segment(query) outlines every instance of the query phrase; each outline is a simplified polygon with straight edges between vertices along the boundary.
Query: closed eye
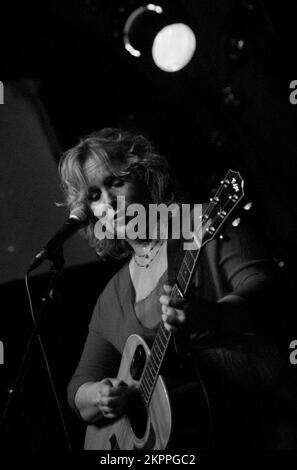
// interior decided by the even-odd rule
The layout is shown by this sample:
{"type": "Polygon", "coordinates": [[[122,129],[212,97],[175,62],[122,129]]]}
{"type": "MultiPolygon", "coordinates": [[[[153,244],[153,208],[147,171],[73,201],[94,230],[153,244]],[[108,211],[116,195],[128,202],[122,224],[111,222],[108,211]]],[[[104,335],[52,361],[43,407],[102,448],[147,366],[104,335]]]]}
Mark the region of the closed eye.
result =
{"type": "Polygon", "coordinates": [[[100,189],[96,188],[90,188],[87,195],[87,199],[89,202],[93,202],[99,200],[101,196],[101,192],[100,189]]]}
{"type": "Polygon", "coordinates": [[[120,187],[124,185],[125,181],[124,179],[117,178],[112,182],[112,186],[115,187],[120,187]]]}
{"type": "Polygon", "coordinates": [[[119,176],[113,175],[115,174],[111,174],[105,179],[104,184],[105,186],[110,188],[115,187],[119,187],[123,186],[125,182],[125,178],[119,176]]]}

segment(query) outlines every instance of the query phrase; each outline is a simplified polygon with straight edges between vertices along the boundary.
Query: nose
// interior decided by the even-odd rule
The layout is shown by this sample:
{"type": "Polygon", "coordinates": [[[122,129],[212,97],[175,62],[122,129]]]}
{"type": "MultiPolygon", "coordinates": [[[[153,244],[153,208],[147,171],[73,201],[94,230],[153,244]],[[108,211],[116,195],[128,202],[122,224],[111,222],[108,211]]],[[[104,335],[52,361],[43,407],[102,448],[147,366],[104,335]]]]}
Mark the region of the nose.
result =
{"type": "Polygon", "coordinates": [[[100,199],[96,200],[98,201],[93,201],[90,205],[90,207],[95,216],[101,210],[108,208],[106,207],[112,207],[114,210],[114,198],[112,193],[111,190],[107,189],[102,189],[100,199]]]}

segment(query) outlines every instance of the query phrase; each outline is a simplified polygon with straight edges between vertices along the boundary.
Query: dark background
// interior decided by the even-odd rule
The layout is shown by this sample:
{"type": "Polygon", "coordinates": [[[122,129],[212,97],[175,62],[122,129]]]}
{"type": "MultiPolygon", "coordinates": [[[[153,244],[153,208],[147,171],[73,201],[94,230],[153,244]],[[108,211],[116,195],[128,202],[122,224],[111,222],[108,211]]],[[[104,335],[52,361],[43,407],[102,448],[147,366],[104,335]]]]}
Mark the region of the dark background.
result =
{"type": "MultiPolygon", "coordinates": [[[[55,0],[42,2],[29,1],[6,7],[1,13],[1,57],[0,78],[6,89],[14,90],[13,96],[24,98],[38,118],[40,128],[46,137],[34,148],[32,141],[35,131],[29,137],[29,123],[12,119],[9,128],[5,105],[1,105],[1,127],[10,131],[0,133],[1,181],[1,297],[2,301],[0,335],[5,347],[5,365],[1,365],[1,399],[4,404],[7,387],[15,374],[32,326],[23,279],[25,268],[35,253],[60,224],[65,215],[53,203],[62,199],[55,167],[62,152],[75,144],[80,136],[103,127],[125,127],[145,133],[169,160],[172,175],[186,187],[189,199],[194,202],[206,200],[228,169],[239,170],[242,174],[258,220],[256,228],[270,244],[288,290],[294,292],[296,259],[295,188],[297,136],[297,107],[289,103],[289,83],[297,78],[296,61],[296,6],[263,1],[227,0],[175,0],[158,2],[172,15],[191,25],[197,37],[197,48],[193,60],[185,69],[172,74],[161,71],[148,60],[135,59],[125,51],[122,41],[122,27],[130,12],[144,3],[132,0],[73,1],[55,0]],[[14,229],[21,200],[26,208],[17,218],[22,230],[14,229]],[[244,48],[240,53],[234,45],[238,39],[244,40],[244,48]],[[7,245],[15,243],[16,253],[7,255],[7,245]],[[24,204],[30,195],[41,203],[24,204]],[[36,173],[26,171],[34,159],[36,173]],[[23,230],[26,235],[13,242],[13,238],[23,230]],[[21,245],[22,263],[17,257],[21,245]],[[41,147],[47,150],[41,159],[41,147]]],[[[81,447],[84,427],[68,409],[65,394],[67,384],[80,355],[92,309],[98,295],[119,265],[115,262],[107,264],[96,262],[79,237],[75,245],[68,249],[65,269],[59,281],[56,299],[44,321],[42,335],[73,447],[81,447]]],[[[5,446],[30,448],[65,448],[65,442],[43,361],[37,347],[25,384],[21,402],[13,406],[5,446]]],[[[31,284],[34,303],[37,309],[47,283],[45,266],[41,274],[34,276],[31,284]]],[[[293,313],[284,312],[290,322],[294,325],[293,313]]],[[[295,328],[290,339],[297,337],[295,328]]]]}

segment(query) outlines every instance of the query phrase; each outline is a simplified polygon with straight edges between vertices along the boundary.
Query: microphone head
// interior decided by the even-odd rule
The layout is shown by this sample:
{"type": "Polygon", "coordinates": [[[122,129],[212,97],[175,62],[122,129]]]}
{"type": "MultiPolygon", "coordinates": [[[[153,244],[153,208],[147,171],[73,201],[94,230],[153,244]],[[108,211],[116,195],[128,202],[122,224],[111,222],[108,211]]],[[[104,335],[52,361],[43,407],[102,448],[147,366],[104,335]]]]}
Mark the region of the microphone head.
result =
{"type": "Polygon", "coordinates": [[[72,218],[78,220],[81,224],[82,227],[87,225],[89,220],[89,217],[87,212],[86,209],[81,206],[78,206],[71,211],[69,216],[70,220],[72,218]]]}

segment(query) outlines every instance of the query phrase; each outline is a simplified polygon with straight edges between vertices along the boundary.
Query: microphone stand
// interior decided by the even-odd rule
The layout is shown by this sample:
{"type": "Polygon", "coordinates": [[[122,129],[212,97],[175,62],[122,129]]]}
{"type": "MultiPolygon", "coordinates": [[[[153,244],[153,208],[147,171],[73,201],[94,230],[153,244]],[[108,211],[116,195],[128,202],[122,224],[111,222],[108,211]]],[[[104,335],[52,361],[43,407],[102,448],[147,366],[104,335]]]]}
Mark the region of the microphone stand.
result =
{"type": "MultiPolygon", "coordinates": [[[[29,368],[34,343],[37,338],[47,366],[46,358],[41,339],[39,335],[39,330],[43,319],[50,308],[51,303],[54,298],[54,290],[56,286],[58,278],[62,271],[65,263],[62,248],[61,248],[52,255],[47,257],[53,262],[50,272],[50,279],[44,296],[42,299],[42,303],[40,311],[36,317],[35,320],[32,332],[27,342],[22,360],[15,377],[8,389],[8,397],[4,407],[4,410],[0,419],[0,436],[5,435],[5,426],[9,417],[9,413],[16,399],[22,395],[22,386],[29,368]]],[[[70,443],[64,421],[62,420],[68,448],[70,448],[70,443]]],[[[53,385],[50,373],[47,367],[49,378],[52,385],[53,385]]],[[[57,403],[59,408],[59,414],[61,414],[59,403],[57,403]]],[[[26,276],[28,275],[30,270],[28,270],[26,276]]]]}

